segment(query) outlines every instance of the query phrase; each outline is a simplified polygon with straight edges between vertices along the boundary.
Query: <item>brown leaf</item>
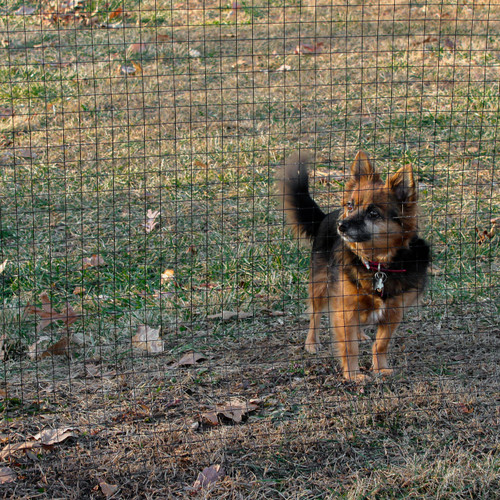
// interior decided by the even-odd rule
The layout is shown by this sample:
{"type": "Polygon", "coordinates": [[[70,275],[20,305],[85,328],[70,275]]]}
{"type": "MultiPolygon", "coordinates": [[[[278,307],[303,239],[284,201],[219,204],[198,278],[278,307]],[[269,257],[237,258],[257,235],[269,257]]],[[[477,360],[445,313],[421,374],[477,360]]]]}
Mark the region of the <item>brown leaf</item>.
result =
{"type": "Polygon", "coordinates": [[[150,327],[146,325],[140,325],[138,328],[138,332],[132,339],[133,348],[134,347],[144,350],[152,354],[157,353],[163,352],[164,348],[163,342],[159,336],[160,329],[155,329],[150,327]]]}
{"type": "Polygon", "coordinates": [[[237,398],[232,398],[228,403],[222,404],[217,404],[214,409],[202,413],[202,418],[214,425],[218,424],[217,416],[222,415],[236,423],[241,423],[243,418],[248,412],[254,411],[258,408],[258,404],[241,400],[237,398]]]}
{"type": "Polygon", "coordinates": [[[167,41],[172,40],[172,37],[170,35],[164,34],[158,34],[156,37],[158,41],[167,41]]]}
{"type": "Polygon", "coordinates": [[[135,70],[135,73],[133,74],[142,75],[143,73],[143,69],[141,65],[139,63],[132,61],[132,64],[135,70]]]}
{"type": "Polygon", "coordinates": [[[69,357],[70,347],[70,338],[67,336],[65,336],[57,342],[50,346],[40,355],[40,359],[47,357],[61,355],[65,355],[69,357]]]}
{"type": "Polygon", "coordinates": [[[42,303],[42,310],[29,304],[25,308],[24,314],[38,314],[42,319],[37,327],[37,334],[53,322],[61,320],[68,327],[76,321],[80,317],[74,310],[68,302],[66,305],[66,310],[60,313],[52,308],[48,294],[45,292],[40,293],[40,299],[42,303]]]}
{"type": "Polygon", "coordinates": [[[198,490],[206,488],[211,484],[224,477],[225,476],[225,472],[221,464],[216,464],[218,465],[213,465],[204,469],[199,473],[197,478],[193,485],[193,489],[198,490]]]}
{"type": "Polygon", "coordinates": [[[40,447],[40,444],[35,441],[25,441],[25,442],[13,444],[8,444],[4,447],[0,453],[0,459],[5,459],[9,457],[18,451],[25,451],[34,448],[40,447]]]}
{"type": "Polygon", "coordinates": [[[316,43],[308,44],[304,43],[300,43],[295,49],[295,54],[312,55],[316,55],[322,52],[324,44],[324,42],[318,42],[316,43]]]}
{"type": "Polygon", "coordinates": [[[176,368],[182,366],[191,366],[196,364],[200,361],[207,359],[203,354],[194,352],[195,351],[190,351],[182,356],[181,359],[174,363],[169,367],[176,368]]]}
{"type": "Polygon", "coordinates": [[[108,498],[112,496],[117,492],[119,488],[118,485],[110,485],[102,480],[100,481],[99,482],[99,488],[100,486],[102,493],[106,496],[104,497],[108,498]]]}
{"type": "Polygon", "coordinates": [[[9,467],[0,467],[0,484],[5,484],[15,482],[17,478],[17,476],[16,472],[9,467]]]}
{"type": "Polygon", "coordinates": [[[123,13],[123,9],[121,6],[114,11],[109,14],[109,21],[110,21],[122,15],[123,13]]]}
{"type": "Polygon", "coordinates": [[[416,42],[413,43],[413,46],[422,45],[429,43],[437,42],[439,40],[435,37],[431,36],[427,36],[427,37],[420,41],[416,42]]]}
{"type": "Polygon", "coordinates": [[[67,439],[71,437],[76,437],[75,429],[71,427],[65,427],[57,429],[46,429],[38,433],[32,438],[40,442],[42,445],[49,446],[61,443],[67,439]]]}
{"type": "Polygon", "coordinates": [[[97,254],[93,254],[90,258],[86,257],[85,256],[82,260],[82,268],[85,269],[92,267],[94,267],[105,266],[106,264],[104,260],[101,256],[97,254]]]}
{"type": "Polygon", "coordinates": [[[80,295],[86,292],[86,289],[83,287],[77,286],[79,287],[75,287],[75,288],[72,293],[74,294],[72,295],[80,295]]]}
{"type": "Polygon", "coordinates": [[[133,54],[141,53],[146,51],[148,47],[146,43],[133,43],[128,47],[127,52],[133,54]]]}

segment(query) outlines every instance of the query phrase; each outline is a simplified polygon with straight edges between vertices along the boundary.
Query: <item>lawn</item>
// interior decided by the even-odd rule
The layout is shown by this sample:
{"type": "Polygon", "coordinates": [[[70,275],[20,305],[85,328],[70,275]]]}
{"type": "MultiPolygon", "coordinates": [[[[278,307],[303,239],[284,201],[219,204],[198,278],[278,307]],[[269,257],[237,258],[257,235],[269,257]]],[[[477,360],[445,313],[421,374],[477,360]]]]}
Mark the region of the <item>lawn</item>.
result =
{"type": "MultiPolygon", "coordinates": [[[[217,498],[494,498],[500,486],[498,449],[500,244],[493,221],[499,218],[500,6],[492,2],[273,1],[119,1],[35,2],[0,0],[0,360],[1,458],[12,480],[2,488],[15,498],[158,498],[202,496],[217,498]],[[359,385],[343,382],[328,348],[316,357],[304,353],[309,250],[285,231],[272,180],[284,155],[299,147],[315,151],[317,164],[310,187],[322,207],[338,207],[350,163],[359,149],[366,149],[384,175],[411,161],[420,186],[420,232],[433,246],[433,261],[427,294],[402,323],[391,348],[396,377],[359,385]],[[223,467],[204,490],[194,485],[200,471],[215,464],[223,467]],[[67,430],[68,438],[49,441],[32,437],[44,429],[67,430]],[[191,351],[204,355],[200,360],[176,363],[191,351]],[[142,331],[156,339],[146,345],[136,335],[142,331]]],[[[362,367],[369,368],[369,345],[363,344],[362,367]]],[[[322,343],[328,347],[326,317],[322,343]]]]}

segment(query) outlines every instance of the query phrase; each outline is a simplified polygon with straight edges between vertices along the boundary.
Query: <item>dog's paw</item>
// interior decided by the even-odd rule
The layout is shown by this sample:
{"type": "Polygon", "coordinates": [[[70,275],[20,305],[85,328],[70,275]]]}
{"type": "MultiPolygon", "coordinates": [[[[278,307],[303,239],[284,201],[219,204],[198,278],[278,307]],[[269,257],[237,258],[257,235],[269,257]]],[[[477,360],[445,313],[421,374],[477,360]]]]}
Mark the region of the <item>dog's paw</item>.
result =
{"type": "Polygon", "coordinates": [[[305,349],[308,353],[313,354],[317,354],[321,349],[321,344],[319,343],[306,343],[305,345],[305,349]]]}
{"type": "Polygon", "coordinates": [[[368,381],[370,377],[366,374],[360,371],[354,371],[352,372],[344,372],[344,377],[346,380],[358,383],[362,383],[368,381]]]}

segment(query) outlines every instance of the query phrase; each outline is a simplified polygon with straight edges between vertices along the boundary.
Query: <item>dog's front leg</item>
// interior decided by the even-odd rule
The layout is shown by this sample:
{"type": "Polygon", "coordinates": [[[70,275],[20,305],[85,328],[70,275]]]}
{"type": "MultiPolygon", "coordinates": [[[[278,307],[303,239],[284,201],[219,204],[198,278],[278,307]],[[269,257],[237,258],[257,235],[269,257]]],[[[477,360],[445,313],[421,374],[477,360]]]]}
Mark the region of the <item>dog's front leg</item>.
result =
{"type": "Polygon", "coordinates": [[[396,330],[402,319],[403,312],[401,306],[395,306],[392,308],[387,308],[384,317],[380,322],[377,330],[376,339],[373,345],[373,372],[384,375],[392,375],[393,370],[389,368],[387,356],[389,344],[393,333],[396,330]]]}
{"type": "Polygon", "coordinates": [[[366,380],[366,375],[360,372],[359,365],[359,340],[362,336],[361,327],[358,316],[353,310],[346,310],[347,305],[344,300],[339,299],[331,301],[330,323],[333,333],[336,350],[341,362],[344,377],[348,380],[361,381],[366,380]]]}

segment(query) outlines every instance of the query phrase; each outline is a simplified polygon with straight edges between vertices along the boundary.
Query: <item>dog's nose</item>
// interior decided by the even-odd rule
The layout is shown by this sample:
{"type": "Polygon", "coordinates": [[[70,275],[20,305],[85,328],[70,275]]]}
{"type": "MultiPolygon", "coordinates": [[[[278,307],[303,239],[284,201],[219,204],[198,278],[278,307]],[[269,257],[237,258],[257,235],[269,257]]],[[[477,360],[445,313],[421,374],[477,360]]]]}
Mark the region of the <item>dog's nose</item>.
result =
{"type": "Polygon", "coordinates": [[[345,233],[347,230],[347,225],[341,221],[339,221],[337,227],[338,225],[338,231],[342,233],[345,233]]]}

